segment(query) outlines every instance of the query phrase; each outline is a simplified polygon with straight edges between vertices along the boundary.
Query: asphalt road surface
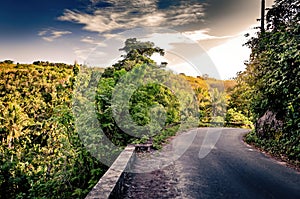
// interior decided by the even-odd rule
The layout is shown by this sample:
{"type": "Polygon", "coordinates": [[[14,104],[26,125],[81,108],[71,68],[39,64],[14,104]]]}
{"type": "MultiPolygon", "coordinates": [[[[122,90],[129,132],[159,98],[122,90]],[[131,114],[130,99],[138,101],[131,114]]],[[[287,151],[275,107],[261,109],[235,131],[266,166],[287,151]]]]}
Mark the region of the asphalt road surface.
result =
{"type": "Polygon", "coordinates": [[[128,190],[126,198],[175,198],[216,199],[221,198],[262,199],[300,199],[300,173],[271,158],[242,142],[242,137],[248,131],[241,129],[222,128],[200,129],[194,130],[195,137],[192,143],[182,156],[167,167],[147,173],[134,174],[127,183],[128,190]],[[206,137],[208,129],[211,137],[206,137]],[[138,188],[142,186],[142,189],[138,188]]]}

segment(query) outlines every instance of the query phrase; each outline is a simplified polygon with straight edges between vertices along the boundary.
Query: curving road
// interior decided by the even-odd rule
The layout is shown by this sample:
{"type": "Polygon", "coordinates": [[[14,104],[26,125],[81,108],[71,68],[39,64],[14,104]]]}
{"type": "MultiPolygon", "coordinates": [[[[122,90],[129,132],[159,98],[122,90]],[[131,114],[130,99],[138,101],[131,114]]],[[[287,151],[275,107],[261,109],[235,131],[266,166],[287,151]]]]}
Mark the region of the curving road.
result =
{"type": "Polygon", "coordinates": [[[217,128],[209,129],[212,135],[220,135],[219,139],[210,152],[206,155],[199,155],[200,147],[205,148],[205,142],[207,145],[207,140],[203,141],[208,128],[194,130],[196,134],[194,141],[184,154],[170,166],[160,170],[147,173],[133,174],[127,182],[128,189],[126,198],[176,198],[215,199],[219,198],[264,199],[270,199],[274,198],[283,199],[296,199],[300,198],[300,173],[287,167],[281,163],[267,156],[242,142],[242,137],[248,131],[243,129],[221,128],[217,128]],[[170,183],[165,181],[173,181],[170,183]],[[142,186],[142,189],[138,188],[142,186]]]}

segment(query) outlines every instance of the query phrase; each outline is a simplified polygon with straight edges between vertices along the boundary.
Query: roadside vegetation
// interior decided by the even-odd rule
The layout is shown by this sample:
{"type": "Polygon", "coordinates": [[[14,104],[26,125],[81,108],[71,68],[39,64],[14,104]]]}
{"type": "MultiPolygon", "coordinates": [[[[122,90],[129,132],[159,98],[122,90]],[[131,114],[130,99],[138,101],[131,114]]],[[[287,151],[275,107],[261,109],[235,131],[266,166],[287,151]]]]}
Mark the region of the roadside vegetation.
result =
{"type": "Polygon", "coordinates": [[[89,154],[82,144],[74,127],[74,120],[71,109],[71,101],[73,88],[75,81],[75,77],[79,69],[77,65],[56,64],[45,62],[36,62],[33,64],[13,64],[13,61],[8,60],[0,63],[0,138],[1,142],[0,149],[0,198],[6,199],[11,198],[83,198],[99,179],[107,168],[89,154]]]}
{"type": "MultiPolygon", "coordinates": [[[[166,70],[160,74],[160,82],[144,83],[145,79],[151,77],[147,71],[165,68],[166,63],[159,65],[149,58],[156,52],[164,56],[164,51],[151,42],[142,42],[132,38],[126,40],[125,45],[121,50],[125,52],[120,61],[105,69],[88,68],[83,66],[38,61],[31,64],[15,64],[10,60],[0,62],[0,198],[84,198],[108,168],[83,145],[83,139],[94,140],[102,136],[97,134],[98,126],[91,123],[75,125],[77,116],[72,109],[83,106],[91,101],[88,97],[92,96],[98,125],[113,144],[121,149],[128,144],[151,142],[158,150],[166,140],[181,130],[189,128],[188,124],[196,122],[197,126],[225,126],[255,129],[244,138],[247,142],[299,166],[300,150],[300,70],[299,37],[300,33],[299,0],[277,0],[273,8],[267,12],[267,28],[249,40],[246,45],[253,50],[246,69],[233,80],[217,80],[208,76],[190,77],[183,74],[174,74],[166,70]],[[112,103],[112,100],[120,101],[130,94],[127,103],[112,103]],[[168,79],[172,79],[170,87],[179,88],[175,91],[162,83],[168,83],[168,79]],[[78,128],[84,129],[85,134],[80,136],[78,128]],[[197,96],[194,100],[188,96],[192,92],[197,96]],[[182,108],[181,102],[192,102],[196,103],[185,103],[185,109],[182,108]],[[182,121],[190,121],[182,128],[182,121]],[[135,82],[129,81],[135,74],[135,82]],[[84,85],[78,88],[78,81],[84,85]],[[96,90],[88,90],[93,85],[96,90]],[[161,122],[159,117],[166,117],[161,122]],[[77,100],[73,101],[75,94],[77,100]],[[93,96],[90,92],[96,92],[93,96]]],[[[99,157],[105,156],[107,147],[103,146],[100,151],[99,157]]],[[[80,116],[84,120],[90,116],[88,112],[80,116]]]]}
{"type": "MultiPolygon", "coordinates": [[[[159,149],[168,138],[175,135],[180,130],[188,129],[192,123],[198,126],[224,126],[252,127],[246,111],[235,107],[236,101],[234,97],[236,81],[232,80],[222,81],[211,78],[206,75],[202,77],[189,77],[182,74],[176,75],[166,70],[160,70],[160,82],[149,83],[135,89],[129,100],[129,106],[121,107],[125,104],[111,104],[112,95],[120,79],[125,79],[130,72],[136,73],[141,78],[135,80],[142,84],[145,76],[140,76],[148,70],[160,69],[166,65],[158,65],[149,57],[154,53],[164,54],[164,51],[150,42],[141,42],[133,38],[125,42],[123,59],[105,69],[89,68],[75,64],[71,65],[38,61],[31,64],[15,64],[10,60],[6,60],[0,63],[0,137],[1,141],[0,150],[0,198],[83,198],[97,182],[107,169],[87,148],[83,143],[83,139],[95,140],[100,136],[91,123],[75,125],[77,116],[71,108],[82,107],[89,102],[89,96],[93,96],[87,88],[94,84],[96,90],[94,106],[100,127],[113,144],[121,148],[131,143],[144,143],[150,140],[155,148],[159,149]],[[124,112],[118,113],[119,121],[113,113],[114,110],[127,110],[134,122],[124,122],[125,126],[119,127],[124,112]],[[160,83],[167,82],[171,79],[173,90],[160,83]],[[165,115],[165,118],[162,123],[156,122],[156,118],[165,115]],[[146,127],[140,131],[136,129],[134,125],[146,127]],[[85,135],[78,133],[78,128],[84,129],[85,135]],[[190,98],[192,91],[198,99],[190,98]],[[182,100],[186,105],[185,109],[181,109],[182,100]],[[78,82],[84,85],[78,87],[78,82]],[[182,121],[188,121],[184,126],[182,121]],[[195,99],[195,103],[188,103],[195,99]],[[127,130],[133,130],[129,134],[127,130]]],[[[131,84],[123,84],[124,88],[119,87],[125,94],[130,91],[131,84]]],[[[102,146],[99,157],[105,156],[106,146],[102,146]]],[[[90,116],[88,112],[80,115],[84,120],[90,116]]],[[[115,96],[123,98],[125,95],[115,96]]],[[[112,152],[118,154],[118,150],[112,152]]]]}
{"type": "Polygon", "coordinates": [[[238,88],[244,92],[241,106],[250,110],[256,123],[255,130],[246,136],[246,141],[253,144],[258,147],[295,165],[300,166],[300,66],[300,37],[300,0],[276,0],[274,5],[268,12],[266,18],[266,30],[258,33],[256,37],[251,38],[246,45],[252,49],[252,53],[245,72],[243,72],[237,77],[238,88]]]}
{"type": "MultiPolygon", "coordinates": [[[[125,41],[125,46],[121,50],[126,52],[122,59],[111,67],[105,69],[100,79],[97,90],[96,98],[98,119],[107,137],[114,142],[115,145],[122,146],[132,143],[144,143],[151,140],[155,148],[159,149],[161,145],[167,138],[176,134],[182,124],[182,120],[192,120],[196,121],[196,126],[226,126],[252,128],[253,126],[249,116],[244,114],[241,110],[236,108],[236,104],[235,99],[231,97],[235,92],[236,80],[228,80],[224,81],[211,78],[206,75],[197,77],[190,77],[183,74],[176,75],[166,70],[163,70],[167,63],[163,65],[159,65],[150,59],[151,55],[158,53],[164,56],[164,51],[151,42],[142,42],[132,38],[125,41]],[[197,106],[196,114],[180,109],[182,105],[177,96],[185,96],[187,102],[193,100],[188,98],[192,91],[196,97],[195,105],[197,106]],[[144,85],[137,88],[135,84],[142,85],[148,76],[152,76],[146,72],[160,68],[159,80],[144,85]],[[128,95],[132,96],[128,102],[120,105],[115,103],[112,99],[118,98],[120,100],[128,95]],[[158,119],[160,114],[165,114],[166,118],[162,124],[152,122],[158,119]],[[121,93],[120,98],[113,96],[115,91],[121,93]],[[126,81],[130,76],[134,78],[134,82],[126,81]],[[166,82],[170,82],[169,88],[163,85],[166,82]],[[130,118],[129,120],[126,115],[129,108],[130,118]],[[153,108],[153,106],[161,106],[163,111],[159,108],[153,108]],[[159,133],[154,130],[159,126],[160,129],[159,133]],[[148,128],[141,129],[136,126],[144,126],[148,128]],[[114,115],[116,109],[121,111],[114,115]],[[130,93],[132,88],[135,88],[134,92],[130,93]],[[176,90],[171,89],[172,85],[176,90]],[[153,115],[158,117],[153,119],[153,115]]],[[[185,110],[194,110],[193,104],[185,110]]]]}

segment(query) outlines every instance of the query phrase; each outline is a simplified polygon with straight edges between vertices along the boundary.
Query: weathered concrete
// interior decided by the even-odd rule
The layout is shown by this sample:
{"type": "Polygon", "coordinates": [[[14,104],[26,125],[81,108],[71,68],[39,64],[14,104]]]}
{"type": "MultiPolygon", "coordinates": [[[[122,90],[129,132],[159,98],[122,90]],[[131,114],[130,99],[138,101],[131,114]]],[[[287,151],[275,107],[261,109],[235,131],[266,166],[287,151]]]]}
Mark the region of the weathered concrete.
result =
{"type": "Polygon", "coordinates": [[[94,186],[90,193],[86,196],[86,199],[99,199],[118,198],[118,196],[122,194],[124,187],[123,183],[126,176],[126,171],[128,168],[129,170],[132,165],[134,161],[135,155],[134,156],[135,147],[133,146],[127,146],[118,157],[109,169],[101,178],[98,183],[94,186]]]}

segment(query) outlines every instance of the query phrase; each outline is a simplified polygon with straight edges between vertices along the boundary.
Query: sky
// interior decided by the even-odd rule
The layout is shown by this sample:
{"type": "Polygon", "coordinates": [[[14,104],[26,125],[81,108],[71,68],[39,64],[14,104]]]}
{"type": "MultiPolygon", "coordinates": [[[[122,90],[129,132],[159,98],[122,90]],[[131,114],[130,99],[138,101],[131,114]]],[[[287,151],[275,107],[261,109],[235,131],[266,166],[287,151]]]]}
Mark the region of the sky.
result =
{"type": "MultiPolygon", "coordinates": [[[[76,61],[81,64],[93,66],[107,67],[119,59],[121,53],[119,49],[123,47],[125,39],[135,37],[144,41],[153,41],[155,45],[165,49],[166,53],[165,57],[153,56],[157,62],[168,61],[168,67],[176,72],[194,76],[206,74],[217,78],[226,79],[234,77],[237,72],[244,70],[244,61],[249,58],[250,50],[242,45],[248,40],[243,36],[247,33],[254,34],[257,30],[253,28],[260,24],[256,21],[260,16],[260,0],[130,0],[5,0],[0,0],[0,60],[10,59],[20,63],[31,63],[36,60],[68,63],[72,64],[76,61]]],[[[273,4],[274,0],[266,0],[266,6],[269,7],[273,4]]]]}

